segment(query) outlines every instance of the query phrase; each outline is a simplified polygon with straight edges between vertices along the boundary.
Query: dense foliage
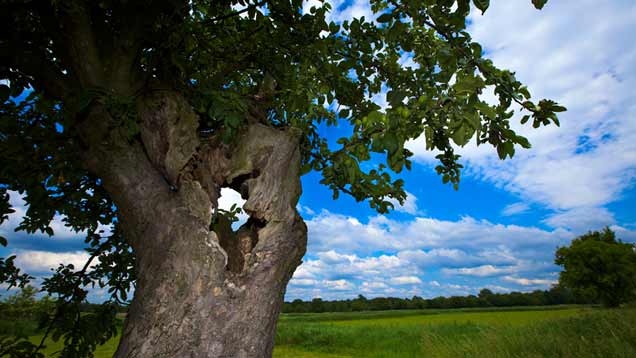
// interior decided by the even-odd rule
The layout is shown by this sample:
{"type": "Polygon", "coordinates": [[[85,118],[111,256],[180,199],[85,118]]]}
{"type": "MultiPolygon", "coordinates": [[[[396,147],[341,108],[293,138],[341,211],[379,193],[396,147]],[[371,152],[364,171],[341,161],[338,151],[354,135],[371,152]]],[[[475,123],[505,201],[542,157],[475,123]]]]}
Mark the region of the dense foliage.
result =
{"type": "Polygon", "coordinates": [[[636,298],[636,245],[629,243],[625,243],[615,237],[615,233],[606,227],[603,231],[596,231],[585,234],[573,240],[570,246],[559,248],[556,253],[556,264],[563,266],[564,270],[560,273],[559,284],[585,293],[601,301],[608,306],[614,307],[636,298]]]}
{"type": "MultiPolygon", "coordinates": [[[[325,20],[332,7],[327,1],[303,13],[303,1],[196,0],[192,1],[159,0],[52,1],[10,0],[0,2],[0,205],[0,225],[12,211],[7,191],[17,191],[29,205],[19,230],[55,235],[50,222],[58,214],[71,229],[84,232],[91,259],[84,267],[61,266],[43,283],[43,289],[57,298],[57,311],[49,320],[52,333],[66,341],[65,356],[84,356],[113,333],[114,304],[128,300],[127,293],[135,281],[135,258],[117,223],[118,211],[100,178],[86,168],[81,157],[99,131],[118,132],[132,143],[140,140],[140,125],[136,107],[151,87],[181,92],[198,116],[200,138],[216,135],[229,143],[255,118],[271,127],[292,130],[300,134],[303,173],[318,171],[335,197],[344,192],[385,214],[392,206],[391,200],[404,201],[403,180],[391,177],[412,165],[405,142],[425,135],[428,150],[436,152],[441,180],[458,188],[462,166],[454,149],[471,141],[494,147],[502,160],[514,156],[516,146],[530,148],[530,142],[510,128],[515,109],[524,112],[521,123],[529,122],[535,128],[552,123],[559,124],[556,113],[566,109],[551,100],[535,100],[511,71],[497,68],[465,29],[470,11],[486,12],[489,0],[370,1],[377,19],[360,18],[340,23],[325,20]],[[79,308],[90,286],[107,287],[111,296],[97,315],[81,316],[79,308]],[[99,106],[114,120],[85,130],[87,113],[99,106]],[[321,135],[321,128],[337,125],[350,129],[350,134],[331,144],[321,135]],[[402,57],[411,58],[416,67],[400,66],[402,57]],[[497,103],[487,103],[485,96],[493,92],[497,103]],[[377,166],[367,165],[373,158],[385,162],[377,166]],[[375,100],[387,100],[384,109],[375,100]]],[[[12,258],[0,259],[0,280],[23,287],[30,277],[19,271],[12,258]]],[[[537,9],[544,7],[546,0],[531,0],[537,9]]]]}
{"type": "Polygon", "coordinates": [[[529,292],[494,293],[488,289],[481,290],[479,295],[455,296],[446,297],[442,296],[428,299],[416,296],[411,298],[381,297],[368,299],[360,294],[356,299],[336,300],[324,300],[317,298],[310,301],[303,301],[299,299],[284,304],[283,311],[287,313],[332,312],[372,311],[383,310],[418,309],[474,308],[483,307],[539,306],[548,305],[596,303],[590,296],[577,295],[568,289],[555,287],[545,291],[537,290],[529,292]]]}

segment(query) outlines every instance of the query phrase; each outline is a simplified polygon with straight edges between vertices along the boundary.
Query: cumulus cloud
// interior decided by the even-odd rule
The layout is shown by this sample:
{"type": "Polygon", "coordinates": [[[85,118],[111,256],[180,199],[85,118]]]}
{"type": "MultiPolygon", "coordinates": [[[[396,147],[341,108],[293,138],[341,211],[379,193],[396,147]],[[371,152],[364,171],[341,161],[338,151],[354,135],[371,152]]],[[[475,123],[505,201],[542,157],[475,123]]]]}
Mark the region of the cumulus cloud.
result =
{"type": "MultiPolygon", "coordinates": [[[[59,252],[60,251],[76,251],[81,250],[87,245],[83,242],[87,234],[83,231],[77,232],[65,225],[63,216],[56,214],[49,225],[53,230],[54,236],[50,237],[46,234],[38,231],[32,234],[28,234],[23,231],[16,232],[15,229],[19,226],[26,214],[28,207],[26,203],[18,192],[14,191],[8,191],[10,198],[9,202],[14,212],[8,215],[8,219],[0,226],[0,236],[7,237],[11,248],[18,249],[35,249],[59,252]]],[[[98,229],[103,237],[111,234],[111,226],[100,225],[98,229]]],[[[0,254],[2,254],[2,247],[0,247],[0,254]]]]}
{"type": "Polygon", "coordinates": [[[557,282],[557,280],[543,279],[534,279],[522,278],[510,276],[504,276],[503,280],[515,283],[519,285],[526,286],[538,286],[555,285],[557,282]]]}
{"type": "MultiPolygon", "coordinates": [[[[409,250],[455,249],[476,254],[486,254],[486,248],[489,255],[506,255],[505,249],[533,248],[550,250],[559,245],[567,243],[573,237],[570,231],[560,228],[549,231],[535,227],[496,224],[485,220],[479,220],[466,216],[456,221],[442,220],[424,217],[419,217],[406,221],[398,221],[382,216],[376,216],[369,218],[367,223],[363,224],[356,218],[332,213],[328,211],[324,211],[307,221],[310,236],[309,247],[312,252],[335,250],[365,254],[379,251],[394,252],[409,250]]],[[[462,253],[449,251],[444,253],[445,256],[459,255],[462,253]]],[[[443,251],[438,251],[433,253],[439,256],[443,251]]]]}
{"type": "Polygon", "coordinates": [[[50,273],[50,270],[55,268],[62,264],[73,264],[76,269],[82,268],[90,257],[88,253],[84,251],[68,252],[53,252],[29,250],[19,250],[14,253],[16,256],[16,265],[26,272],[31,274],[46,273],[50,273]]]}
{"type": "Polygon", "coordinates": [[[417,284],[421,284],[422,282],[420,278],[416,276],[397,276],[399,277],[395,277],[391,278],[391,283],[398,285],[417,284]]]}
{"type": "MultiPolygon", "coordinates": [[[[318,296],[328,298],[351,298],[362,292],[370,297],[391,295],[402,296],[418,295],[426,297],[474,293],[485,287],[501,292],[508,292],[513,290],[546,289],[554,284],[554,277],[560,269],[553,263],[555,248],[568,244],[577,235],[573,231],[557,228],[549,230],[535,227],[498,224],[465,216],[455,221],[418,217],[405,221],[395,221],[383,216],[370,217],[365,223],[356,218],[324,211],[307,221],[309,232],[309,253],[304,262],[297,270],[288,290],[288,297],[306,299],[318,296]],[[344,279],[348,284],[336,286],[332,283],[344,279]]],[[[621,238],[636,238],[636,230],[627,227],[613,226],[621,238]]]]}
{"type": "Polygon", "coordinates": [[[483,277],[491,276],[500,275],[512,272],[514,269],[511,267],[498,267],[491,265],[484,265],[476,267],[468,268],[446,269],[447,268],[442,269],[442,272],[453,275],[461,275],[483,277]]]}
{"type": "MultiPolygon", "coordinates": [[[[0,227],[0,235],[7,237],[11,237],[15,235],[15,230],[23,220],[28,208],[21,195],[15,191],[8,191],[10,198],[9,202],[15,212],[8,215],[8,219],[0,227]]],[[[50,225],[54,232],[56,239],[64,240],[73,239],[82,239],[86,237],[84,232],[76,232],[64,224],[63,217],[59,215],[55,215],[50,225]]],[[[100,228],[105,231],[107,235],[109,231],[109,228],[104,226],[100,228]]],[[[37,232],[36,236],[48,236],[47,234],[37,232]]]]}
{"type": "Polygon", "coordinates": [[[587,207],[583,207],[557,213],[544,220],[544,222],[552,227],[559,227],[570,228],[579,234],[590,230],[597,230],[615,223],[614,215],[607,208],[587,207]]]}
{"type": "Polygon", "coordinates": [[[417,205],[417,197],[413,194],[407,191],[406,194],[406,198],[403,204],[401,204],[395,199],[388,200],[393,204],[396,211],[414,215],[418,214],[419,212],[417,205]]]}

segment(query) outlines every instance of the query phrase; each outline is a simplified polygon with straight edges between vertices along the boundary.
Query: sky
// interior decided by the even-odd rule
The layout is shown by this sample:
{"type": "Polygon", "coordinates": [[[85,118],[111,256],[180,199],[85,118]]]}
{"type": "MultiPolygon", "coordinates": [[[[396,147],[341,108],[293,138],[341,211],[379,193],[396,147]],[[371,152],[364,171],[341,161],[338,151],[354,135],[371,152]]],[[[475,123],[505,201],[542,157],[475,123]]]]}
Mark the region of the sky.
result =
{"type": "MultiPolygon", "coordinates": [[[[561,127],[549,126],[536,130],[516,123],[513,127],[534,145],[531,150],[519,150],[512,160],[500,161],[492,148],[470,144],[459,150],[465,169],[459,191],[443,184],[435,172],[435,153],[426,151],[423,137],[407,144],[414,154],[412,171],[402,174],[408,194],[405,204],[389,214],[382,215],[344,195],[334,202],[330,190],[319,184],[320,174],[312,173],[302,177],[303,191],[298,208],[308,227],[308,248],[302,264],[296,271],[287,289],[286,299],[340,299],[364,296],[427,297],[474,294],[484,287],[499,292],[545,290],[557,282],[559,267],[553,264],[555,248],[569,244],[576,235],[610,226],[623,241],[636,242],[636,80],[636,46],[632,43],[636,29],[636,3],[632,0],[551,0],[542,11],[536,11],[529,0],[493,0],[485,16],[476,10],[471,13],[469,31],[497,66],[515,71],[518,79],[527,84],[534,97],[554,99],[569,109],[560,116],[561,127]]],[[[16,211],[0,229],[0,235],[10,238],[10,248],[0,249],[0,256],[18,254],[17,264],[28,272],[41,276],[62,262],[81,266],[88,256],[83,250],[82,234],[69,231],[58,219],[53,224],[55,238],[13,232],[24,212],[24,203],[16,193],[10,196],[16,211]]],[[[329,0],[334,7],[329,19],[339,22],[356,17],[375,18],[366,0],[329,0]]],[[[227,208],[242,201],[237,193],[224,188],[220,205],[227,208]]],[[[341,136],[346,128],[333,128],[324,132],[331,140],[341,136]]],[[[88,298],[98,302],[106,297],[104,291],[94,290],[88,298]]],[[[305,11],[318,1],[306,1],[305,11]]],[[[412,65],[412,61],[405,57],[403,65],[412,65]]]]}

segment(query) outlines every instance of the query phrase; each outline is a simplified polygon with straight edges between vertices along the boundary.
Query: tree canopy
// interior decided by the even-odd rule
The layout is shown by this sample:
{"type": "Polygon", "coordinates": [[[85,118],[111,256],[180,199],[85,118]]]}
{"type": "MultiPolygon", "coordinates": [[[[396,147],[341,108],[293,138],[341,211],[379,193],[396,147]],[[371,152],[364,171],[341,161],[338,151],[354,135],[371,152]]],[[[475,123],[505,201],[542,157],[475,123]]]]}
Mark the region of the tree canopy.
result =
{"type": "MultiPolygon", "coordinates": [[[[7,191],[18,191],[29,207],[18,230],[55,235],[50,223],[59,214],[71,229],[85,232],[91,260],[82,268],[60,266],[55,275],[45,280],[43,288],[58,295],[62,302],[77,304],[86,298],[85,285],[97,284],[108,287],[114,301],[125,301],[135,279],[133,254],[119,227],[118,210],[99,177],[82,163],[82,154],[102,131],[116,131],[131,142],[140,141],[139,99],[151,91],[179,91],[197,115],[197,130],[200,138],[217,137],[230,144],[249,123],[259,122],[271,128],[287,129],[299,136],[302,172],[320,171],[323,183],[332,190],[335,199],[343,192],[385,214],[393,205],[391,199],[402,203],[406,196],[402,179],[394,179],[395,174],[411,167],[411,153],[404,144],[425,135],[427,150],[436,151],[439,164],[435,169],[443,181],[458,188],[462,166],[454,148],[471,142],[494,147],[501,159],[512,158],[517,147],[530,148],[530,142],[510,128],[515,109],[524,113],[520,121],[536,128],[552,123],[559,125],[557,113],[566,109],[550,99],[535,100],[511,70],[497,68],[467,31],[467,18],[472,11],[487,12],[489,0],[371,0],[375,19],[357,18],[339,23],[328,21],[329,1],[307,9],[302,1],[106,0],[97,2],[80,0],[58,1],[10,0],[0,3],[0,188],[0,224],[12,212],[7,191]],[[86,131],[86,114],[97,104],[115,120],[86,131]],[[350,129],[350,134],[330,144],[320,128],[337,125],[350,129]],[[384,163],[372,168],[364,163],[380,158],[384,163]],[[411,58],[415,66],[401,66],[402,58],[411,58]],[[377,105],[377,98],[386,99],[387,107],[377,105]],[[485,100],[493,92],[496,103],[485,100]]],[[[11,258],[0,260],[0,278],[13,284],[23,284],[29,277],[20,273],[11,258]]],[[[85,343],[82,353],[94,346],[95,337],[68,341],[85,343]]],[[[531,0],[539,10],[547,0],[531,0]]],[[[71,323],[59,323],[62,330],[71,323]]],[[[165,178],[173,186],[175,178],[165,178]]]]}
{"type": "MultiPolygon", "coordinates": [[[[559,122],[555,113],[565,109],[550,100],[531,101],[529,90],[520,83],[512,71],[500,69],[483,56],[485,50],[466,33],[466,20],[471,10],[470,0],[392,1],[371,1],[377,19],[355,19],[339,24],[325,21],[331,6],[327,1],[303,14],[301,1],[107,1],[88,3],[77,1],[54,2],[25,0],[4,2],[2,20],[3,32],[0,77],[7,81],[2,87],[3,115],[3,129],[3,184],[27,193],[30,220],[23,225],[26,230],[46,230],[53,214],[57,211],[69,218],[69,224],[78,229],[93,228],[98,216],[106,223],[113,217],[95,179],[73,165],[81,145],[76,132],[78,114],[93,101],[103,102],[120,120],[120,129],[133,137],[139,132],[133,100],[150,80],[182,90],[200,117],[199,129],[202,135],[221,131],[227,141],[250,119],[250,111],[263,110],[268,126],[297,128],[302,134],[303,171],[318,170],[336,198],[343,191],[385,213],[391,206],[389,198],[404,200],[403,181],[391,179],[391,173],[410,167],[410,154],[403,144],[424,134],[428,149],[438,151],[440,164],[436,169],[444,181],[458,186],[461,166],[453,145],[463,146],[470,140],[494,146],[502,159],[515,155],[515,144],[529,149],[530,143],[510,129],[513,103],[527,113],[521,123],[531,120],[533,127],[559,122]],[[329,146],[319,132],[319,126],[339,123],[351,125],[351,136],[338,139],[338,147],[329,146]],[[387,164],[367,171],[359,164],[370,160],[372,152],[384,155],[387,164]],[[499,103],[493,105],[484,100],[484,92],[494,91],[499,103]],[[31,94],[17,103],[7,102],[9,94],[15,97],[27,91],[31,94]],[[409,56],[417,66],[400,66],[399,58],[409,56]],[[382,109],[373,99],[386,95],[388,106],[382,109]]],[[[489,1],[473,1],[478,10],[487,11],[489,1]]],[[[538,9],[547,1],[532,1],[538,9]]]]}
{"type": "Polygon", "coordinates": [[[560,273],[559,280],[560,285],[580,291],[600,301],[607,306],[614,307],[636,298],[636,245],[617,240],[614,232],[607,227],[602,231],[589,232],[573,240],[569,247],[562,247],[557,250],[555,263],[562,266],[564,270],[560,273]]]}

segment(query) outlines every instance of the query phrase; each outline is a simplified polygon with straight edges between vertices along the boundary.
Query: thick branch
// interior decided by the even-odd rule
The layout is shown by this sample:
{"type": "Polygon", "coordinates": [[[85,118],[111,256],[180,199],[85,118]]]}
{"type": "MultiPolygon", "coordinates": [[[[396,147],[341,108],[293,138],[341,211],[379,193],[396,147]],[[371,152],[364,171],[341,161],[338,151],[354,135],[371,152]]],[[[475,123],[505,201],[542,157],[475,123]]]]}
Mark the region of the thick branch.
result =
{"type": "Polygon", "coordinates": [[[90,88],[99,87],[103,83],[104,73],[103,65],[101,61],[96,38],[91,22],[90,14],[84,1],[59,2],[61,17],[61,21],[64,32],[65,40],[65,44],[68,49],[70,64],[77,74],[81,85],[85,88],[90,88]]]}

